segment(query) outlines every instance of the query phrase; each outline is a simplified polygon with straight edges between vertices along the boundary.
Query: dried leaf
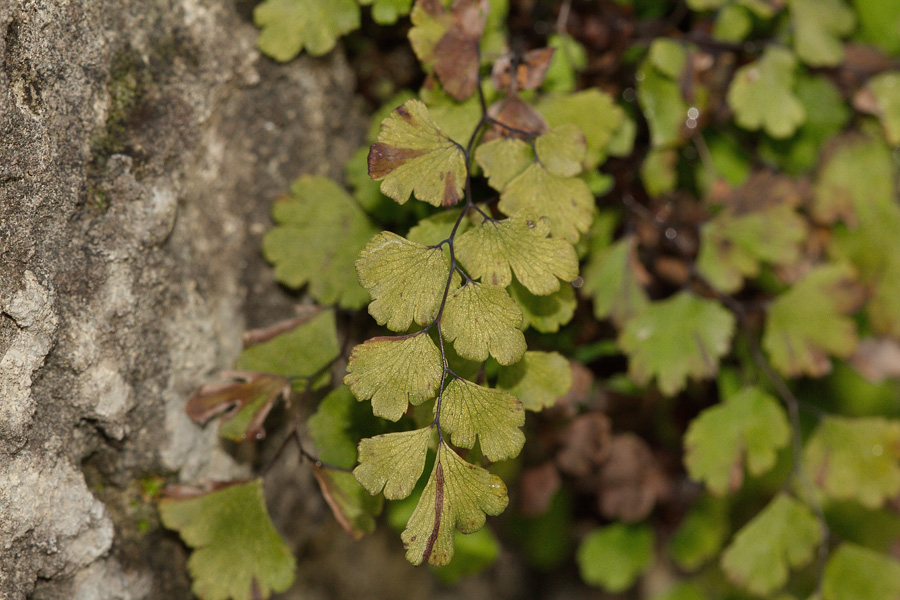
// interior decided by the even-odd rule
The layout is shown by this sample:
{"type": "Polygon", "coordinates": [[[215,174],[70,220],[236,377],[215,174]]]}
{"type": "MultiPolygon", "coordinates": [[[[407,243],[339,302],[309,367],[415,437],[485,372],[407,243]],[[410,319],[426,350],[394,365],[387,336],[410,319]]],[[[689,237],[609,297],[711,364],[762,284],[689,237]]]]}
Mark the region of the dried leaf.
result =
{"type": "Polygon", "coordinates": [[[668,484],[647,443],[639,437],[630,432],[613,436],[608,447],[608,455],[600,468],[598,473],[599,495],[598,500],[601,513],[607,518],[628,523],[632,523],[642,520],[650,514],[658,500],[668,492],[668,484]]]}
{"type": "Polygon", "coordinates": [[[611,451],[611,423],[609,418],[601,413],[592,412],[577,416],[571,422],[559,436],[561,447],[557,452],[555,460],[560,470],[574,477],[584,477],[595,471],[608,457],[611,451]]]}
{"type": "Polygon", "coordinates": [[[285,378],[280,376],[254,372],[239,371],[237,372],[222,372],[222,376],[234,380],[229,383],[212,384],[204,385],[187,400],[186,413],[194,421],[203,425],[215,416],[224,413],[220,426],[219,434],[223,437],[239,442],[249,439],[260,440],[265,437],[263,422],[274,404],[280,397],[286,401],[290,394],[290,382],[285,378]]]}
{"type": "Polygon", "coordinates": [[[505,54],[496,61],[492,69],[491,78],[492,83],[497,90],[506,93],[515,93],[519,90],[534,90],[541,86],[549,68],[556,48],[541,48],[539,49],[531,50],[522,55],[505,54]]]}
{"type": "Polygon", "coordinates": [[[490,6],[489,0],[455,0],[448,12],[439,0],[418,0],[411,14],[412,27],[409,38],[415,53],[425,66],[432,68],[446,91],[457,100],[464,100],[473,94],[478,84],[479,68],[478,43],[484,31],[490,6]]]}

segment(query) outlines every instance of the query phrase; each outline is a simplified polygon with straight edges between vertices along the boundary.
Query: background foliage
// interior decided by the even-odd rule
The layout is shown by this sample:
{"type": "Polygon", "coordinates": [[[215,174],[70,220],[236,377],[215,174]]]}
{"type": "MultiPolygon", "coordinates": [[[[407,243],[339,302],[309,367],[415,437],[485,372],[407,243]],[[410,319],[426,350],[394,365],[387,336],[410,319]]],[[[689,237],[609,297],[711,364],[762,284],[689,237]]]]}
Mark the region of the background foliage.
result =
{"type": "MultiPolygon", "coordinates": [[[[445,583],[490,567],[500,553],[510,553],[539,573],[576,565],[585,583],[638,598],[673,599],[734,598],[900,599],[900,207],[897,194],[900,135],[900,4],[878,0],[595,0],[546,2],[518,0],[264,0],[255,9],[260,49],[278,61],[327,53],[349,32],[346,44],[375,113],[367,144],[347,163],[345,183],[303,174],[276,207],[263,249],[280,283],[305,298],[299,317],[250,334],[251,343],[222,383],[204,386],[188,401],[187,412],[201,424],[220,414],[223,438],[256,443],[273,427],[282,448],[295,442],[311,465],[335,517],[354,538],[385,525],[400,531],[411,563],[431,562],[445,583]],[[266,419],[274,404],[292,396],[317,409],[279,424],[266,419]],[[415,55],[422,74],[394,66],[415,55]]],[[[288,587],[293,560],[267,518],[259,481],[223,483],[213,489],[170,489],[160,506],[162,520],[196,550],[190,565],[199,597],[259,598],[288,587]],[[253,561],[222,548],[258,548],[253,561]]]]}

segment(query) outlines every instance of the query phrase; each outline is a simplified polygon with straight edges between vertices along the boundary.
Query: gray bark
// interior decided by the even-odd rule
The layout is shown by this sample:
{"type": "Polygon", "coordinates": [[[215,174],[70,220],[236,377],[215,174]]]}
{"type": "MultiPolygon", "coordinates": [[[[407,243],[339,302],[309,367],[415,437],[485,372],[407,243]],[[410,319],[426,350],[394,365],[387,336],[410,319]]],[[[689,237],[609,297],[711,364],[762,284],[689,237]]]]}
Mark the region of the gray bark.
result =
{"type": "MultiPolygon", "coordinates": [[[[141,490],[140,477],[152,474],[174,480],[226,479],[249,474],[249,466],[221,448],[214,427],[198,428],[183,414],[184,399],[218,369],[227,368],[239,352],[241,334],[248,320],[258,325],[290,310],[290,299],[278,294],[258,250],[271,202],[300,172],[340,175],[342,163],[361,141],[364,124],[353,98],[353,77],[339,53],[324,59],[303,58],[283,67],[261,58],[255,47],[256,30],[233,3],[217,0],[1,0],[0,5],[0,598],[188,598],[185,552],[176,537],[158,529],[152,502],[141,490]]],[[[276,496],[277,502],[295,508],[309,479],[302,476],[292,497],[276,496]]]]}

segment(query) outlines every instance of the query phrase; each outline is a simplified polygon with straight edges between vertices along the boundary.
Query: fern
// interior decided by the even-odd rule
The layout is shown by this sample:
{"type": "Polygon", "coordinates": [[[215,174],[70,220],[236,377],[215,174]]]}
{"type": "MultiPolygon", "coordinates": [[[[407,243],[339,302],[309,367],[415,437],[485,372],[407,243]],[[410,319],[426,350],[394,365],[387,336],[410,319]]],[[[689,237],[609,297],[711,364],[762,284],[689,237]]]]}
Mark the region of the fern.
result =
{"type": "MultiPolygon", "coordinates": [[[[322,0],[267,0],[257,7],[261,49],[280,60],[325,51],[359,23],[360,5],[371,5],[375,21],[390,23],[409,13],[409,42],[428,79],[419,94],[398,93],[376,116],[367,145],[346,166],[352,194],[323,178],[302,176],[273,211],[276,224],[263,247],[281,284],[306,290],[317,303],[354,310],[366,305],[379,330],[354,348],[338,339],[361,339],[359,321],[338,323],[335,312],[318,310],[260,333],[223,384],[203,387],[189,402],[189,414],[199,423],[225,412],[219,434],[233,441],[261,440],[269,410],[292,392],[305,400],[326,394],[308,425],[315,452],[306,449],[295,418],[281,442],[298,444],[338,521],[356,539],[373,529],[384,498],[411,563],[444,567],[447,582],[496,557],[499,541],[488,531],[466,538],[508,507],[511,484],[539,516],[518,511],[503,526],[529,559],[547,568],[567,558],[573,518],[583,519],[576,560],[585,583],[624,592],[656,563],[680,569],[684,579],[658,598],[744,597],[892,597],[899,565],[885,554],[900,525],[885,509],[900,493],[897,386],[863,381],[848,364],[873,379],[900,375],[890,359],[900,337],[900,273],[895,151],[899,121],[896,68],[856,82],[811,67],[845,68],[845,37],[866,39],[891,53],[898,42],[872,21],[867,1],[787,2],[688,0],[690,36],[659,37],[633,51],[635,81],[623,91],[624,104],[597,88],[578,89],[602,60],[565,30],[569,10],[591,19],[587,8],[563,1],[549,46],[513,55],[504,49],[505,2],[498,0],[344,0],[325,15],[322,0]],[[521,479],[500,478],[524,447],[526,414],[556,405],[533,455],[519,461],[521,479]],[[596,408],[623,400],[651,414],[652,442],[618,429],[631,427],[596,408]],[[571,489],[596,498],[596,510],[588,516],[570,510],[571,489]],[[682,451],[683,470],[663,466],[658,454],[682,451]],[[600,383],[570,356],[612,375],[600,383]],[[612,176],[598,170],[611,157],[624,157],[612,176]],[[666,504],[665,520],[653,515],[655,505],[666,504]],[[854,122],[845,88],[853,85],[854,122]],[[685,513],[673,534],[671,516],[685,513]],[[775,41],[752,37],[776,30],[775,41]],[[603,388],[602,404],[589,390],[603,388]],[[857,575],[870,568],[873,582],[857,575]]],[[[275,590],[285,587],[283,545],[264,527],[276,565],[242,564],[237,582],[253,577],[275,590]]],[[[177,493],[163,509],[188,543],[208,552],[178,515],[177,493]]],[[[211,578],[198,559],[195,577],[204,591],[211,578]]],[[[205,495],[215,515],[218,495],[205,495]]]]}

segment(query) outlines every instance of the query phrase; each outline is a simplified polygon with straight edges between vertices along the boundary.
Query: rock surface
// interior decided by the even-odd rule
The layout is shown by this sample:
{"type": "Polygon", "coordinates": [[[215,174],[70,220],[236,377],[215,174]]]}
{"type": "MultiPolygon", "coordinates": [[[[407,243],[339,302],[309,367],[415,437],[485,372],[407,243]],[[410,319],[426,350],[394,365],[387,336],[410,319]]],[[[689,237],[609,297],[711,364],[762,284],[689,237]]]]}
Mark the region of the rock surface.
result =
{"type": "Polygon", "coordinates": [[[224,479],[246,474],[250,467],[223,450],[213,427],[199,429],[186,418],[182,403],[196,386],[235,359],[246,322],[257,326],[290,309],[291,299],[277,294],[257,249],[272,200],[301,172],[340,176],[342,163],[361,140],[365,124],[353,99],[353,77],[340,54],[275,66],[255,51],[256,30],[231,2],[219,0],[9,0],[0,2],[0,598],[132,599],[189,597],[183,550],[175,537],[152,528],[155,512],[140,479],[151,475],[170,480],[224,479]]]}

